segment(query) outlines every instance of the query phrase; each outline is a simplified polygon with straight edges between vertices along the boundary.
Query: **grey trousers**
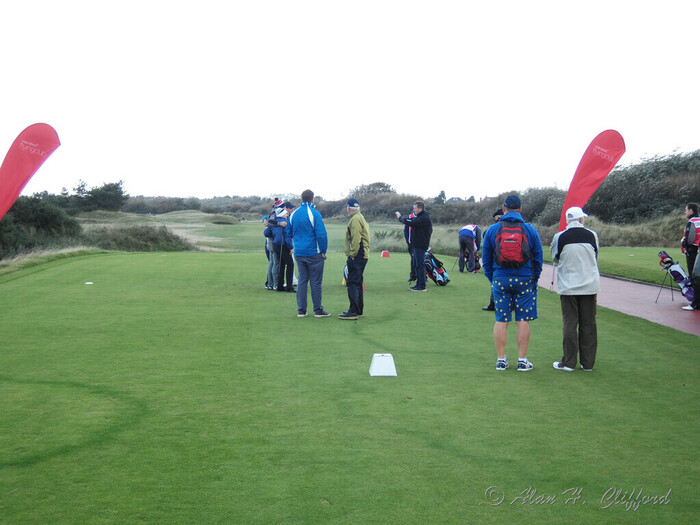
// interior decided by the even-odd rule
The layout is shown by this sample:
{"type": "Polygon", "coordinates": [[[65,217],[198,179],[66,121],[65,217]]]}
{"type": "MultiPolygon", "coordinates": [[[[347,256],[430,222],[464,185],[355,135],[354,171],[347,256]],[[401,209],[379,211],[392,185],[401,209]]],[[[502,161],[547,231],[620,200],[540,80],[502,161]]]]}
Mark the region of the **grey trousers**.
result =
{"type": "Polygon", "coordinates": [[[596,321],[597,295],[560,295],[563,324],[563,357],[561,361],[566,367],[575,368],[578,359],[582,368],[592,369],[595,363],[597,348],[597,328],[596,321]]]}

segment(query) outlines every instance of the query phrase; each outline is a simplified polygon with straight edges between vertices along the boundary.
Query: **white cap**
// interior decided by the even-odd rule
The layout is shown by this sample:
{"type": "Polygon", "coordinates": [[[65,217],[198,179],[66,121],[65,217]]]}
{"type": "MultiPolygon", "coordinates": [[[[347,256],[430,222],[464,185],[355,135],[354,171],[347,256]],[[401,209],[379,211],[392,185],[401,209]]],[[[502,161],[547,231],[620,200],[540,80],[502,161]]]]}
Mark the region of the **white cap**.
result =
{"type": "Polygon", "coordinates": [[[566,215],[567,222],[571,222],[571,221],[587,217],[589,216],[579,207],[572,207],[567,210],[566,215]]]}

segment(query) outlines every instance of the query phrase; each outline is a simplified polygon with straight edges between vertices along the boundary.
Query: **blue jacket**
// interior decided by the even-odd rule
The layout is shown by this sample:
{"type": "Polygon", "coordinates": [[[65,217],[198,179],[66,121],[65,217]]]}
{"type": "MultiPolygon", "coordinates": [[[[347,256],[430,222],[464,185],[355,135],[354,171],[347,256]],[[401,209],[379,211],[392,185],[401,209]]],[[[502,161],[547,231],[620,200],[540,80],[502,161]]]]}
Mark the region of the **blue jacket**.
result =
{"type": "MultiPolygon", "coordinates": [[[[271,228],[269,225],[264,229],[263,234],[266,238],[272,238],[272,235],[271,228]]],[[[263,223],[268,219],[268,215],[263,216],[261,223],[262,221],[263,223]]]]}
{"type": "Polygon", "coordinates": [[[273,244],[279,246],[284,242],[284,228],[280,226],[269,226],[270,231],[273,244]]]}
{"type": "Polygon", "coordinates": [[[291,236],[291,230],[288,226],[283,227],[283,233],[284,243],[288,250],[292,250],[294,246],[292,234],[291,236]]]}
{"type": "Polygon", "coordinates": [[[295,255],[299,256],[308,257],[318,254],[325,254],[327,250],[327,233],[320,213],[315,208],[312,203],[302,202],[300,206],[289,216],[287,227],[288,231],[287,235],[293,238],[293,244],[295,248],[295,255]]]}
{"type": "Polygon", "coordinates": [[[496,277],[509,277],[534,278],[535,282],[538,281],[542,270],[543,258],[543,253],[541,240],[537,231],[533,226],[525,222],[521,215],[516,212],[508,212],[497,222],[490,226],[484,235],[482,247],[482,263],[486,277],[491,281],[496,277]],[[506,221],[523,223],[532,256],[532,257],[522,268],[507,268],[499,266],[495,261],[495,240],[501,223],[506,221]]]}

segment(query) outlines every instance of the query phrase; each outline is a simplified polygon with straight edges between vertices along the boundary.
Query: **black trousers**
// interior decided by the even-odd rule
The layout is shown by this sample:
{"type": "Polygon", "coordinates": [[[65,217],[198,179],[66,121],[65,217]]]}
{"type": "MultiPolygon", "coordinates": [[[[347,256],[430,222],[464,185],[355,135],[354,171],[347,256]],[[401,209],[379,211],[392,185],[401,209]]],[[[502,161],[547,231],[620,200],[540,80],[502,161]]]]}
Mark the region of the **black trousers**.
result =
{"type": "Polygon", "coordinates": [[[409,281],[416,281],[416,275],[415,268],[413,260],[413,249],[412,245],[407,243],[407,251],[409,255],[410,261],[410,270],[409,281]]]}
{"type": "Polygon", "coordinates": [[[348,296],[350,304],[348,312],[360,315],[362,315],[364,306],[363,295],[363,275],[368,259],[359,256],[354,259],[347,257],[348,276],[346,280],[348,296]]]}
{"type": "Polygon", "coordinates": [[[281,250],[281,255],[279,267],[278,282],[278,291],[285,291],[285,273],[286,275],[286,291],[293,291],[294,261],[289,249],[283,246],[281,250]]]}
{"type": "Polygon", "coordinates": [[[687,248],[686,251],[687,275],[692,278],[693,269],[697,256],[698,252],[698,248],[692,247],[694,248],[687,248]]]}
{"type": "Polygon", "coordinates": [[[691,304],[696,310],[700,310],[700,261],[697,257],[691,270],[691,276],[693,285],[694,293],[694,299],[691,304]]]}
{"type": "Polygon", "coordinates": [[[560,298],[563,322],[563,357],[561,361],[566,367],[575,368],[578,359],[582,368],[592,369],[595,362],[597,350],[597,328],[596,321],[597,295],[561,295],[560,298]]]}
{"type": "Polygon", "coordinates": [[[474,239],[469,237],[461,236],[459,238],[460,249],[459,262],[459,271],[463,272],[465,265],[465,258],[466,260],[467,272],[471,272],[475,271],[475,259],[476,253],[474,239]]]}

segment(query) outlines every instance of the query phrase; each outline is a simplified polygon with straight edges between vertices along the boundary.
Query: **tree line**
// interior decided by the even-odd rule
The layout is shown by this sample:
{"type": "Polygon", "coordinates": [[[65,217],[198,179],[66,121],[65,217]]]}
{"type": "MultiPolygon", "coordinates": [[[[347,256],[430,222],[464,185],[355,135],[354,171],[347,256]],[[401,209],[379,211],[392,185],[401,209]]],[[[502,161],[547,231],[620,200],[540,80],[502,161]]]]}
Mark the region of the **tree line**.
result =
{"type": "MultiPolygon", "coordinates": [[[[28,249],[49,244],[57,238],[80,237],[82,228],[74,217],[82,213],[100,210],[154,215],[184,210],[199,210],[203,212],[229,214],[241,219],[257,220],[270,212],[273,196],[226,196],[207,199],[131,196],[125,193],[122,181],[88,189],[81,180],[71,193],[64,189],[58,196],[45,192],[19,198],[0,223],[0,258],[28,249]]],[[[597,190],[585,206],[587,213],[606,223],[624,225],[680,213],[688,202],[700,202],[700,150],[689,153],[650,158],[634,165],[615,168],[597,190]]],[[[551,228],[558,223],[567,191],[551,187],[514,190],[479,200],[446,199],[444,191],[439,191],[435,197],[398,193],[387,183],[378,182],[357,187],[341,200],[317,199],[317,207],[324,218],[345,217],[345,203],[351,196],[361,201],[363,214],[370,220],[395,221],[394,212],[409,213],[415,200],[425,201],[434,224],[462,224],[466,222],[487,225],[492,222],[492,215],[509,193],[518,193],[524,202],[523,215],[525,220],[541,228],[551,228]]],[[[299,197],[295,195],[278,196],[299,203],[299,197]]]]}
{"type": "MultiPolygon", "coordinates": [[[[650,158],[634,165],[615,168],[591,197],[585,207],[587,213],[606,223],[621,225],[639,222],[670,214],[681,214],[685,205],[690,202],[700,203],[700,149],[690,153],[650,158]]],[[[523,215],[525,220],[539,226],[548,227],[558,224],[567,191],[551,187],[514,190],[477,201],[472,197],[466,200],[456,199],[446,200],[443,190],[433,199],[423,196],[398,194],[384,182],[356,187],[348,197],[357,198],[362,204],[362,212],[367,218],[393,220],[395,210],[407,213],[416,199],[424,200],[434,223],[441,224],[452,224],[467,221],[479,224],[491,224],[493,211],[500,206],[506,196],[517,192],[523,200],[523,215]]],[[[345,200],[335,201],[324,201],[316,205],[322,214],[330,217],[343,214],[345,200]]]]}
{"type": "MultiPolygon", "coordinates": [[[[634,165],[615,168],[586,204],[586,211],[604,222],[614,224],[628,224],[680,211],[687,202],[700,202],[700,151],[651,158],[634,165]]],[[[377,182],[356,187],[340,200],[327,200],[317,197],[317,207],[324,218],[345,217],[345,201],[352,197],[361,201],[363,214],[370,220],[393,220],[396,209],[408,214],[415,200],[425,201],[434,222],[438,224],[460,223],[466,220],[480,224],[490,223],[493,212],[508,194],[518,193],[524,201],[524,217],[527,221],[543,226],[551,226],[558,223],[567,191],[553,187],[516,189],[479,200],[445,199],[445,192],[441,190],[434,196],[398,193],[387,183],[377,182]]],[[[200,210],[207,213],[223,213],[256,220],[270,212],[273,198],[278,196],[299,203],[299,195],[243,196],[233,195],[207,199],[154,197],[129,197],[120,210],[125,212],[159,214],[183,210],[200,210]]]]}

